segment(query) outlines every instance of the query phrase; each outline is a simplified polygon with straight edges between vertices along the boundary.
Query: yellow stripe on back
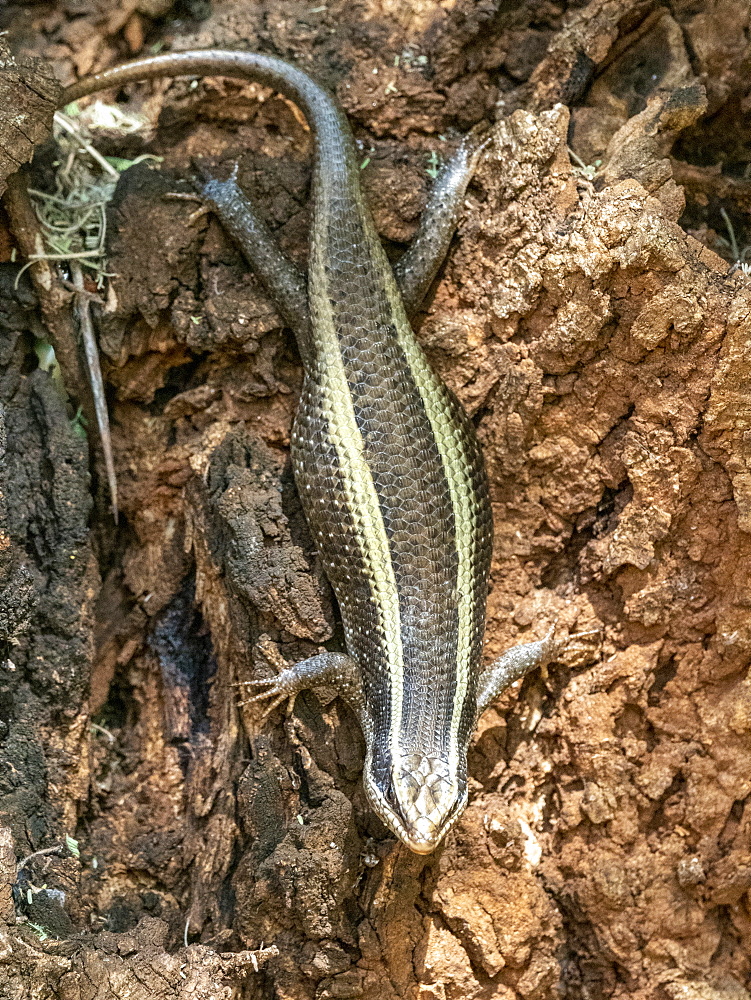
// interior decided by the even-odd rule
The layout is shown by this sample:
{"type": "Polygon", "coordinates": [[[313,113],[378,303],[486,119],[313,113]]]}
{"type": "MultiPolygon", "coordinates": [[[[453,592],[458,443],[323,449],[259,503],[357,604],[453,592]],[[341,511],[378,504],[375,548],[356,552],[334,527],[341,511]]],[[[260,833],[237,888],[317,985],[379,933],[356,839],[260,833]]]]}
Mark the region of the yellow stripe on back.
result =
{"type": "MultiPolygon", "coordinates": [[[[458,592],[458,628],[456,658],[456,684],[449,743],[451,773],[456,774],[458,750],[458,732],[470,680],[475,597],[473,545],[477,522],[475,505],[472,496],[472,486],[468,473],[468,458],[461,439],[461,429],[445,406],[445,388],[431,368],[405,316],[405,322],[397,324],[397,336],[410,368],[413,379],[420,395],[441,457],[453,507],[458,564],[457,584],[458,592]]],[[[386,288],[396,314],[404,311],[395,281],[391,280],[386,288]]]]}
{"type": "Polygon", "coordinates": [[[379,639],[382,646],[384,662],[388,663],[391,698],[391,748],[397,748],[402,712],[404,665],[398,590],[392,564],[389,542],[374,481],[366,459],[362,435],[358,426],[339,345],[327,300],[322,295],[317,303],[323,314],[317,320],[318,355],[320,367],[319,383],[323,396],[322,410],[328,423],[329,435],[338,456],[338,470],[342,480],[347,510],[355,525],[355,536],[360,547],[363,562],[370,569],[367,578],[382,630],[379,639]]]}

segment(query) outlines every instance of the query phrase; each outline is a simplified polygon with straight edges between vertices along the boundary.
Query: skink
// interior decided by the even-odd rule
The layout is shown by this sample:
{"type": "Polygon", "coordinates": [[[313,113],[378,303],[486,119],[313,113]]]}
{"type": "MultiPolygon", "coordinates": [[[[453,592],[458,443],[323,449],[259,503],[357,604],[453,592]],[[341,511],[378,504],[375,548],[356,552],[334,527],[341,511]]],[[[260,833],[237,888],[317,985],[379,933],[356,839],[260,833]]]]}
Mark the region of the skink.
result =
{"type": "Polygon", "coordinates": [[[265,688],[255,699],[271,698],[270,709],[307,686],[332,684],[356,711],[365,737],[364,787],[373,810],[414,853],[431,853],[455,823],[467,803],[467,750],[478,716],[507,685],[553,655],[554,636],[513,648],[488,668],[481,665],[492,538],[492,523],[487,481],[476,431],[454,396],[433,372],[411,328],[407,315],[418,306],[445,254],[482,145],[467,139],[439,178],[415,240],[394,270],[385,256],[360,189],[358,159],[347,120],[330,95],[302,71],[277,58],[248,52],[208,50],[173,53],[137,60],[84,79],[64,93],[65,104],[99,90],[150,77],[220,75],[259,81],[288,97],[302,109],[316,137],[308,280],[283,255],[234,180],[205,180],[202,192],[258,271],[298,339],[305,375],[291,440],[294,473],[304,512],[340,607],[347,653],[325,652],[281,670],[277,676],[252,683],[265,688]]]}

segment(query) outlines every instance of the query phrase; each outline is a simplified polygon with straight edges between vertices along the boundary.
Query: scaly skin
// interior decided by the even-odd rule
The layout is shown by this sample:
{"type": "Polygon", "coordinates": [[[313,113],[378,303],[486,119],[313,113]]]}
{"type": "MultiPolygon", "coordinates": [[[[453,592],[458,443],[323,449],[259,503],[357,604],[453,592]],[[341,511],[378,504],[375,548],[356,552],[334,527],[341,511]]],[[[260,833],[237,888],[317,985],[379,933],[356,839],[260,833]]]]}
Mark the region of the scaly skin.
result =
{"type": "MultiPolygon", "coordinates": [[[[421,854],[432,852],[459,816],[467,801],[466,751],[478,714],[478,688],[490,693],[550,655],[550,640],[511,650],[496,672],[482,672],[481,659],[492,536],[487,480],[474,427],[453,395],[433,373],[411,329],[398,283],[380,244],[361,191],[359,166],[348,122],[329,95],[301,71],[277,58],[252,53],[209,50],[166,54],[129,63],[81,81],[66,92],[65,103],[97,90],[154,76],[225,75],[255,80],[273,87],[300,105],[316,136],[307,302],[303,278],[283,255],[234,182],[207,181],[204,193],[260,272],[298,337],[306,375],[291,438],[295,478],[305,513],[341,610],[348,654],[325,653],[287,669],[264,683],[273,704],[307,686],[333,682],[356,709],[366,738],[365,787],[374,810],[409,848],[421,854]]],[[[425,225],[396,273],[410,309],[416,308],[445,253],[480,147],[465,144],[438,182],[425,225]]]]}

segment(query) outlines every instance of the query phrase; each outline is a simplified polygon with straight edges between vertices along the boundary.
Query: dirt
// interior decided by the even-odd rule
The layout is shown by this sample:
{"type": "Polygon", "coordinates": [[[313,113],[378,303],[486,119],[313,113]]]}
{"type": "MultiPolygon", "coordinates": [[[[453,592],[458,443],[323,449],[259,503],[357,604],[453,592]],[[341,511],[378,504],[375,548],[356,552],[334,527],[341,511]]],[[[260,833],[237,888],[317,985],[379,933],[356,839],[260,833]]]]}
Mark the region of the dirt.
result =
{"type": "Polygon", "coordinates": [[[550,0],[363,0],[359,3],[55,0],[1,7],[0,178],[8,190],[0,223],[0,801],[0,998],[256,1000],[540,1000],[629,997],[660,1000],[747,1000],[751,994],[751,845],[746,803],[751,793],[751,533],[751,282],[743,267],[751,202],[751,14],[744,0],[554,2],[550,0]],[[152,122],[148,134],[100,136],[106,156],[156,155],[124,172],[108,212],[108,293],[97,318],[120,496],[120,521],[113,525],[90,406],[66,289],[54,262],[17,276],[34,243],[33,223],[24,212],[24,186],[48,186],[54,151],[48,144],[58,84],[140,53],[210,45],[258,49],[292,59],[335,91],[352,121],[363,158],[362,181],[389,254],[396,259],[413,233],[436,167],[476,122],[498,121],[496,137],[473,182],[452,252],[415,324],[433,363],[475,419],[489,467],[496,533],[486,657],[559,624],[580,635],[548,670],[534,673],[483,715],[470,755],[470,806],[444,845],[428,858],[406,852],[369,811],[360,780],[364,744],[354,716],[333,692],[305,693],[265,721],[237,683],[270,671],[265,652],[276,647],[288,661],[343,644],[340,619],[298,505],[287,450],[302,370],[293,340],[259,283],[213,217],[165,194],[190,192],[195,161],[225,177],[233,167],[289,255],[306,263],[310,137],[293,105],[261,88],[218,79],[133,85],[113,97],[152,122]],[[38,364],[39,338],[53,341],[62,376],[38,364]]]}

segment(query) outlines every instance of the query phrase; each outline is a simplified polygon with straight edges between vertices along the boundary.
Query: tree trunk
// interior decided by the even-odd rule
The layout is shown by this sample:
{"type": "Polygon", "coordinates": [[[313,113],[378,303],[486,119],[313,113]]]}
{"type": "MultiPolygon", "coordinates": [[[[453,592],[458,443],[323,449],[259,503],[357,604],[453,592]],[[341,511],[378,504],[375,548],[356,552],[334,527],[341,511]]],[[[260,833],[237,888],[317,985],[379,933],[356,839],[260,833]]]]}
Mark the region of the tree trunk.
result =
{"type": "Polygon", "coordinates": [[[751,206],[751,16],[747,0],[539,2],[392,0],[328,3],[140,0],[75,3],[7,4],[0,13],[6,51],[0,72],[0,177],[8,187],[0,227],[0,707],[0,998],[325,1000],[538,1000],[641,997],[665,1000],[748,1000],[751,983],[751,845],[745,807],[751,788],[751,444],[751,284],[743,264],[751,206]],[[295,493],[287,447],[302,371],[291,335],[216,219],[164,194],[189,191],[193,156],[222,177],[233,167],[289,254],[305,264],[310,135],[292,104],[260,87],[221,80],[140,84],[105,99],[149,116],[151,133],[99,133],[95,144],[108,156],[158,155],[123,172],[108,210],[107,284],[97,318],[120,500],[114,525],[65,273],[52,260],[18,275],[37,238],[26,187],[53,189],[52,115],[60,82],[161,46],[253,48],[290,58],[336,92],[361,142],[364,186],[387,249],[395,258],[413,232],[436,166],[475,123],[498,120],[493,141],[469,192],[464,222],[415,328],[434,365],[476,421],[489,468],[496,531],[486,657],[558,627],[579,634],[546,671],[536,671],[483,715],[470,755],[470,807],[444,844],[427,858],[408,853],[369,811],[362,787],[363,741],[355,718],[339,699],[306,693],[265,720],[237,684],[270,671],[263,651],[275,647],[289,662],[343,644],[340,621],[295,493]],[[36,361],[44,337],[53,342],[63,381],[36,361]]]}

